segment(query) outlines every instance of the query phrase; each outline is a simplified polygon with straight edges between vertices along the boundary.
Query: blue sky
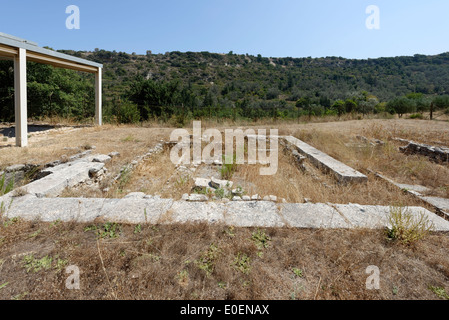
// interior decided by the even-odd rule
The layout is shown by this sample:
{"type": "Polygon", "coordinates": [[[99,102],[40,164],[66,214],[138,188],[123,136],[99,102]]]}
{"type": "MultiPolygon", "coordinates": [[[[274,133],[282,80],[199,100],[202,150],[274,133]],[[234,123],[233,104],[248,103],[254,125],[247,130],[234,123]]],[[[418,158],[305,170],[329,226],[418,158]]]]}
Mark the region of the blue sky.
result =
{"type": "Polygon", "coordinates": [[[187,1],[173,0],[156,1],[150,0],[107,1],[103,0],[28,0],[12,1],[0,0],[0,31],[37,42],[41,46],[48,46],[57,49],[92,50],[96,48],[142,54],[149,50],[155,53],[164,53],[168,51],[205,51],[222,53],[257,54],[268,57],[308,57],[340,56],[348,58],[370,58],[420,54],[437,54],[449,51],[449,0],[389,0],[270,0],[191,0],[187,1]],[[65,11],[68,5],[77,5],[80,10],[80,30],[68,30],[65,25],[67,15],[65,11]],[[368,30],[364,24],[368,16],[365,11],[368,5],[377,5],[380,10],[380,30],[368,30]]]}

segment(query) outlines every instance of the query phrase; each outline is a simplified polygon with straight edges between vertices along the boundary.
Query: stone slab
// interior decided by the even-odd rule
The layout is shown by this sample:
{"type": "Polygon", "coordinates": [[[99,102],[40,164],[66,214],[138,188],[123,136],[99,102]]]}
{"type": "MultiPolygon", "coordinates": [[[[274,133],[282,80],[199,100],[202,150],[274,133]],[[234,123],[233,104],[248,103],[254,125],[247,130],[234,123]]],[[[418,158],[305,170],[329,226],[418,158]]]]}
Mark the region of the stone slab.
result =
{"type": "MultiPolygon", "coordinates": [[[[388,216],[389,218],[391,208],[388,206],[376,206],[353,204],[334,204],[333,207],[344,216],[353,228],[364,228],[377,229],[391,226],[388,221],[388,216]]],[[[434,226],[434,231],[449,231],[449,222],[424,208],[420,207],[407,207],[406,209],[412,214],[417,217],[421,214],[425,215],[434,226]]]]}
{"type": "Polygon", "coordinates": [[[423,197],[419,197],[423,200],[434,206],[437,210],[444,214],[449,218],[449,199],[445,198],[433,197],[429,197],[421,196],[423,197]]]}
{"type": "Polygon", "coordinates": [[[74,186],[89,179],[89,171],[93,169],[96,170],[100,170],[104,167],[104,163],[98,163],[81,161],[77,161],[45,169],[44,172],[48,172],[50,174],[38,180],[32,182],[22,187],[22,189],[29,193],[34,194],[39,197],[54,196],[58,196],[65,188],[74,186]]]}
{"type": "Polygon", "coordinates": [[[313,164],[319,168],[323,169],[332,173],[340,183],[341,182],[345,183],[350,182],[367,182],[367,176],[346,165],[315,148],[300,140],[292,136],[285,136],[284,139],[289,143],[297,148],[299,152],[306,156],[313,164]]]}
{"type": "Polygon", "coordinates": [[[273,202],[259,201],[251,201],[247,202],[239,201],[232,201],[225,204],[226,211],[225,212],[225,224],[241,227],[282,227],[286,225],[282,220],[277,207],[273,202]]]}
{"type": "Polygon", "coordinates": [[[165,221],[162,217],[162,223],[177,223],[196,222],[219,223],[224,223],[224,214],[225,210],[224,206],[220,203],[208,202],[174,202],[168,212],[165,221]]]}
{"type": "Polygon", "coordinates": [[[287,203],[280,205],[282,217],[288,226],[299,228],[351,228],[350,224],[333,208],[326,204],[319,204],[305,203],[303,204],[287,203]]]}
{"type": "MultiPolygon", "coordinates": [[[[105,221],[134,224],[142,223],[159,224],[195,222],[220,223],[241,227],[284,227],[307,228],[341,228],[345,229],[360,228],[377,229],[387,227],[390,207],[352,204],[325,204],[315,203],[291,204],[287,203],[277,204],[270,201],[210,202],[197,202],[175,201],[171,199],[151,198],[98,199],[74,198],[40,198],[30,194],[20,197],[2,196],[0,200],[4,203],[3,214],[5,218],[20,217],[27,220],[38,220],[49,222],[56,220],[82,222],[105,221]]],[[[435,231],[449,231],[449,222],[427,210],[421,207],[409,207],[408,210],[415,215],[424,214],[433,223],[435,231]]]]}

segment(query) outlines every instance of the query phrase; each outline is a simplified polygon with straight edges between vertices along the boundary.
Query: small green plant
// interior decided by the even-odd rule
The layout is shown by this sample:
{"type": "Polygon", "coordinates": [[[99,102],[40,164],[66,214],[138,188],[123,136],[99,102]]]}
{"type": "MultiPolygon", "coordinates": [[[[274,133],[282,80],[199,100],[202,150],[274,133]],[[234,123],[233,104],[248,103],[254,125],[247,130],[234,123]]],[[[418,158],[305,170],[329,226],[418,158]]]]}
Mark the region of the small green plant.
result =
{"type": "Polygon", "coordinates": [[[58,226],[62,221],[59,219],[57,219],[57,220],[51,223],[50,226],[53,228],[58,226]]]}
{"type": "Polygon", "coordinates": [[[222,282],[218,282],[218,287],[222,289],[226,289],[227,285],[226,287],[226,283],[222,282]]]}
{"type": "Polygon", "coordinates": [[[215,244],[211,244],[208,249],[208,250],[203,253],[200,257],[199,259],[195,260],[195,264],[196,264],[198,268],[205,271],[207,276],[209,276],[213,273],[215,265],[215,261],[217,258],[219,254],[219,250],[217,246],[215,244]]]}
{"type": "Polygon", "coordinates": [[[251,261],[250,256],[249,258],[246,254],[239,252],[237,255],[237,256],[234,261],[234,267],[238,270],[245,274],[249,274],[251,267],[250,265],[251,261]]]}
{"type": "Polygon", "coordinates": [[[158,255],[150,253],[149,256],[152,260],[153,262],[157,262],[160,261],[161,257],[158,255]]]}
{"type": "Polygon", "coordinates": [[[0,203],[0,222],[1,220],[1,219],[3,215],[6,211],[6,207],[3,201],[0,203]]]}
{"type": "Polygon", "coordinates": [[[139,224],[135,226],[134,230],[134,234],[140,234],[142,232],[142,228],[140,224],[139,224]]]}
{"type": "Polygon", "coordinates": [[[236,187],[236,193],[241,194],[245,194],[245,193],[242,186],[241,187],[240,185],[236,187]]]}
{"type": "Polygon", "coordinates": [[[121,230],[121,226],[120,225],[116,223],[112,223],[108,222],[109,223],[104,224],[102,229],[99,230],[98,234],[99,238],[109,238],[113,239],[118,237],[121,230]]]}
{"type": "Polygon", "coordinates": [[[127,136],[120,141],[124,142],[131,142],[136,141],[136,140],[133,135],[129,135],[127,136]]]}
{"type": "Polygon", "coordinates": [[[8,193],[14,189],[14,184],[15,174],[6,184],[6,173],[4,173],[0,179],[0,196],[1,196],[8,193]]]}
{"type": "Polygon", "coordinates": [[[96,231],[98,240],[99,239],[103,239],[108,238],[113,239],[118,237],[121,231],[121,227],[119,224],[115,223],[108,222],[103,225],[103,226],[99,227],[95,225],[92,225],[85,228],[84,229],[85,232],[92,231],[96,231]]]}
{"type": "Polygon", "coordinates": [[[431,291],[441,299],[449,300],[449,296],[448,294],[443,287],[439,287],[429,286],[429,290],[431,291]]]}
{"type": "Polygon", "coordinates": [[[261,250],[269,247],[269,243],[271,240],[271,238],[264,232],[258,229],[258,230],[252,233],[252,237],[251,238],[252,240],[256,245],[259,250],[261,250]]]}
{"type": "Polygon", "coordinates": [[[4,194],[3,191],[5,184],[6,177],[6,173],[5,173],[1,176],[0,181],[0,196],[4,194]]]}
{"type": "Polygon", "coordinates": [[[127,185],[131,178],[132,174],[132,169],[128,166],[126,166],[121,173],[121,175],[118,181],[118,188],[120,192],[123,192],[123,188],[127,185]]]}
{"type": "Polygon", "coordinates": [[[233,158],[229,156],[223,156],[223,164],[221,169],[220,170],[221,178],[225,180],[230,180],[235,172],[237,171],[236,156],[234,153],[233,158]]]}
{"type": "Polygon", "coordinates": [[[29,238],[30,239],[35,238],[42,232],[40,229],[36,231],[29,235],[28,239],[29,238]]]}
{"type": "Polygon", "coordinates": [[[52,257],[46,256],[40,259],[35,259],[33,255],[32,254],[24,257],[23,260],[24,268],[26,269],[27,273],[31,272],[31,271],[36,273],[37,272],[43,269],[47,270],[51,268],[52,263],[53,259],[52,257]]]}
{"type": "Polygon", "coordinates": [[[0,290],[7,286],[9,283],[10,282],[5,282],[7,283],[0,284],[0,290]]]}
{"type": "Polygon", "coordinates": [[[189,275],[187,270],[183,270],[179,272],[178,272],[176,277],[178,281],[178,284],[182,286],[182,287],[186,287],[188,285],[189,279],[189,275]]]}
{"type": "Polygon", "coordinates": [[[180,188],[186,185],[189,180],[189,177],[181,177],[183,176],[179,177],[175,183],[175,187],[178,188],[180,188]]]}
{"type": "Polygon", "coordinates": [[[393,295],[397,295],[399,290],[397,286],[393,286],[392,291],[393,295]]]}
{"type": "Polygon", "coordinates": [[[303,271],[301,269],[297,268],[293,268],[292,270],[295,275],[300,278],[304,277],[303,276],[303,271]]]}
{"type": "Polygon", "coordinates": [[[22,299],[29,294],[28,292],[24,292],[22,293],[17,295],[12,298],[14,300],[20,300],[22,299]]]}
{"type": "Polygon", "coordinates": [[[226,190],[222,188],[218,188],[220,189],[216,189],[214,193],[217,198],[222,199],[226,197],[226,190]]]}
{"type": "Polygon", "coordinates": [[[231,238],[235,237],[235,227],[233,226],[231,226],[227,228],[224,231],[225,235],[226,234],[231,238]]]}
{"type": "Polygon", "coordinates": [[[417,216],[413,215],[409,210],[401,206],[391,207],[390,208],[389,222],[390,226],[387,230],[387,237],[392,240],[396,240],[400,242],[405,245],[411,244],[425,237],[433,228],[433,223],[429,222],[429,218],[422,213],[417,216]]]}
{"type": "Polygon", "coordinates": [[[4,222],[4,227],[8,227],[19,222],[20,220],[20,218],[16,217],[12,217],[14,218],[11,218],[4,222]]]}
{"type": "Polygon", "coordinates": [[[63,259],[57,258],[56,263],[54,267],[58,272],[62,270],[68,263],[69,262],[65,259],[63,259]]]}

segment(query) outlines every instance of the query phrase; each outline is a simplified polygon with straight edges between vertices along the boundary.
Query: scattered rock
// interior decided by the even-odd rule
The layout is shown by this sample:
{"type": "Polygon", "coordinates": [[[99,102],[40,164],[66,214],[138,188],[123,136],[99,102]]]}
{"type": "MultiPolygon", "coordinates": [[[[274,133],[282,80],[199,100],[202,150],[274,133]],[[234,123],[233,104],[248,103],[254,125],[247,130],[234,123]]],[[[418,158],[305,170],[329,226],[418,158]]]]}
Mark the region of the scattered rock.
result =
{"type": "Polygon", "coordinates": [[[243,199],[239,196],[234,196],[232,199],[232,201],[240,201],[243,199]]]}
{"type": "Polygon", "coordinates": [[[251,198],[251,200],[253,200],[258,201],[263,199],[257,194],[255,196],[254,194],[251,198]]]}
{"type": "Polygon", "coordinates": [[[141,199],[145,197],[145,193],[141,192],[134,192],[130,193],[123,198],[127,199],[132,198],[138,199],[141,199]]]}
{"type": "Polygon", "coordinates": [[[222,188],[223,189],[228,188],[232,188],[233,183],[232,181],[216,179],[217,178],[212,177],[210,183],[210,185],[214,188],[218,189],[222,188]]]}
{"type": "Polygon", "coordinates": [[[302,164],[306,158],[306,157],[300,154],[297,150],[293,150],[292,153],[292,154],[294,157],[296,161],[299,165],[303,165],[302,164]]]}
{"type": "Polygon", "coordinates": [[[96,167],[97,168],[93,168],[89,169],[89,176],[91,177],[95,177],[99,175],[101,171],[102,172],[103,172],[102,168],[96,167]]]}
{"type": "Polygon", "coordinates": [[[23,171],[26,169],[26,164],[14,164],[16,165],[12,165],[5,168],[5,172],[10,173],[12,172],[23,171]]]}
{"type": "Polygon", "coordinates": [[[251,197],[250,196],[246,196],[246,195],[242,197],[242,200],[245,201],[251,201],[251,197]]]}
{"type": "Polygon", "coordinates": [[[209,187],[210,179],[200,178],[196,178],[195,181],[194,187],[197,188],[205,188],[209,187]]]}
{"type": "Polygon", "coordinates": [[[187,201],[189,200],[189,194],[183,194],[182,196],[182,200],[187,201]]]}
{"type": "Polygon", "coordinates": [[[209,199],[206,195],[198,194],[192,194],[188,196],[188,201],[197,202],[204,202],[209,200],[209,199]]]}
{"type": "Polygon", "coordinates": [[[449,162],[449,148],[445,147],[437,147],[424,144],[420,144],[412,141],[405,147],[399,147],[400,151],[406,154],[418,154],[426,156],[433,161],[440,162],[449,162]]]}
{"type": "Polygon", "coordinates": [[[112,158],[114,157],[117,157],[121,154],[118,152],[112,152],[107,155],[112,158]]]}

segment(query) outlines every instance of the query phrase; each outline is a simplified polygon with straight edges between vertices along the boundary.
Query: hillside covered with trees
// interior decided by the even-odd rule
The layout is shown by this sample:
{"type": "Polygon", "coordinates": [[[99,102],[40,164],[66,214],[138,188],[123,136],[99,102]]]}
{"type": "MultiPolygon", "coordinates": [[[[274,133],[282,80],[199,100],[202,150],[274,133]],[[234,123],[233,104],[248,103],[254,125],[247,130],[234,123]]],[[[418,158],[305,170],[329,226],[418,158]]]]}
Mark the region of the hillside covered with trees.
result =
{"type": "MultiPolygon", "coordinates": [[[[264,118],[295,118],[301,115],[341,115],[345,113],[358,113],[363,114],[388,112],[392,114],[420,113],[432,110],[446,110],[449,105],[449,53],[432,56],[417,55],[413,56],[362,60],[346,59],[339,57],[313,58],[269,58],[258,56],[201,52],[171,52],[164,54],[153,54],[149,50],[145,56],[121,52],[96,50],[92,52],[61,51],[104,64],[104,113],[106,121],[135,122],[156,119],[167,121],[174,119],[182,125],[187,119],[207,117],[259,119],[264,118]]],[[[79,119],[94,116],[93,76],[29,62],[28,67],[28,93],[30,117],[49,116],[55,115],[79,119]]],[[[0,121],[11,121],[14,116],[12,61],[0,61],[0,121]]]]}

